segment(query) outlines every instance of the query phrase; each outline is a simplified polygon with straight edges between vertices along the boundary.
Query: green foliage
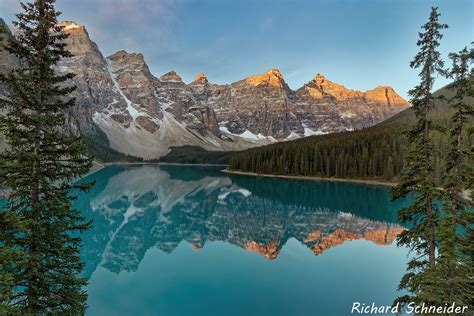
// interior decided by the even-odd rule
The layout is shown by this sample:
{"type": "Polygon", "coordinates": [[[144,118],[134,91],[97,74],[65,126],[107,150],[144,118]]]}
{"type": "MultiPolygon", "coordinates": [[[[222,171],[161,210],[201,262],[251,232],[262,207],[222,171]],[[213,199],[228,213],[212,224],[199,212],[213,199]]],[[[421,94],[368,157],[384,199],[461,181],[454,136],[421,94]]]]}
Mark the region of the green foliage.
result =
{"type": "Polygon", "coordinates": [[[435,127],[428,115],[435,105],[435,97],[432,90],[436,75],[445,75],[444,64],[437,49],[442,38],[441,31],[448,26],[439,22],[439,14],[436,7],[432,7],[428,22],[422,26],[423,32],[419,33],[419,39],[417,43],[419,50],[410,65],[413,69],[420,69],[420,83],[409,91],[416,119],[414,125],[407,131],[408,149],[405,159],[405,166],[392,193],[395,198],[403,198],[413,194],[413,203],[399,210],[398,217],[400,221],[411,225],[410,229],[403,232],[397,237],[398,246],[406,246],[415,253],[408,265],[407,271],[400,283],[399,288],[409,290],[411,294],[398,299],[402,304],[414,301],[432,302],[436,298],[433,294],[433,280],[430,276],[433,272],[436,261],[436,247],[435,232],[440,210],[433,200],[442,198],[442,193],[436,183],[436,165],[433,153],[435,149],[433,136],[435,127]]]}
{"type": "Polygon", "coordinates": [[[68,96],[75,88],[71,83],[72,74],[58,76],[54,71],[54,65],[62,58],[67,58],[71,56],[65,49],[64,40],[66,36],[57,24],[58,13],[54,8],[54,0],[37,0],[33,2],[21,4],[24,12],[17,15],[18,21],[13,24],[20,30],[17,37],[8,39],[6,49],[21,60],[22,68],[15,69],[0,78],[8,88],[7,97],[0,100],[0,105],[8,114],[0,116],[0,128],[7,140],[8,147],[0,156],[0,186],[6,186],[12,191],[5,209],[1,214],[0,245],[0,278],[1,284],[0,299],[1,313],[30,314],[84,314],[86,295],[83,288],[87,280],[78,277],[83,265],[79,257],[80,238],[76,235],[91,226],[85,221],[78,210],[72,208],[72,202],[76,197],[70,195],[71,189],[87,190],[91,184],[73,185],[73,180],[86,173],[91,166],[92,159],[85,155],[86,147],[81,138],[64,133],[64,111],[76,102],[68,96]]]}
{"type": "Polygon", "coordinates": [[[230,159],[235,153],[231,152],[209,151],[197,146],[183,146],[181,147],[171,147],[169,153],[165,156],[161,157],[158,161],[160,162],[175,163],[198,164],[229,164],[230,159]]]}
{"type": "Polygon", "coordinates": [[[391,126],[382,127],[349,132],[310,137],[295,141],[275,144],[245,151],[234,156],[231,160],[230,169],[249,172],[290,175],[348,178],[371,178],[391,180],[403,168],[403,156],[404,146],[402,138],[394,132],[391,126]]]}
{"type": "Polygon", "coordinates": [[[437,232],[439,242],[437,263],[434,270],[431,274],[438,284],[431,289],[437,302],[442,303],[447,303],[455,301],[459,304],[466,305],[474,301],[473,285],[474,281],[468,277],[474,275],[474,269],[472,245],[474,240],[472,239],[473,215],[462,196],[464,189],[473,189],[473,178],[474,152],[472,146],[468,149],[463,146],[464,140],[463,130],[467,130],[467,126],[474,113],[474,106],[465,96],[474,96],[474,84],[471,79],[474,69],[469,70],[469,66],[474,60],[474,51],[465,48],[458,53],[451,53],[450,57],[453,64],[449,75],[455,80],[449,89],[455,92],[447,101],[454,113],[451,118],[451,127],[449,131],[449,149],[443,186],[444,190],[444,212],[438,223],[437,232]]]}

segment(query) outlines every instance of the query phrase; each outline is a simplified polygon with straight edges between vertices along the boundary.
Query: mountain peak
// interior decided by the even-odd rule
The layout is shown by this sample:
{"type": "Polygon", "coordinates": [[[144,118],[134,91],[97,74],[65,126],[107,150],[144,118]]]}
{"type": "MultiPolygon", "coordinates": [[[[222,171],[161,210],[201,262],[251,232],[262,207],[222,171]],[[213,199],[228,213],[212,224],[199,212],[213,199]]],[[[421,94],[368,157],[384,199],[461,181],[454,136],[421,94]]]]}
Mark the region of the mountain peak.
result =
{"type": "Polygon", "coordinates": [[[394,89],[392,87],[388,86],[378,86],[373,89],[368,91],[385,91],[383,92],[387,91],[391,93],[393,92],[394,94],[394,89]]]}
{"type": "Polygon", "coordinates": [[[326,80],[325,76],[319,73],[317,73],[313,79],[313,80],[317,81],[326,80]]]}
{"type": "Polygon", "coordinates": [[[369,90],[365,92],[365,99],[370,102],[382,103],[386,103],[389,105],[409,106],[409,102],[408,102],[397,94],[392,87],[388,86],[377,86],[375,89],[369,90]]]}
{"type": "Polygon", "coordinates": [[[194,84],[204,84],[208,83],[208,79],[206,77],[203,73],[199,73],[192,82],[194,84]]]}
{"type": "Polygon", "coordinates": [[[126,50],[120,50],[107,57],[108,58],[110,59],[115,57],[118,56],[125,56],[129,54],[126,50]]]}
{"type": "Polygon", "coordinates": [[[73,21],[67,20],[59,23],[59,26],[63,27],[64,32],[70,32],[74,30],[85,30],[85,27],[73,21]]]}
{"type": "Polygon", "coordinates": [[[271,75],[279,77],[283,77],[282,76],[281,72],[277,69],[276,68],[272,68],[268,70],[264,73],[271,75]]]}
{"type": "Polygon", "coordinates": [[[333,82],[329,80],[321,74],[319,72],[306,86],[316,89],[320,94],[327,94],[331,95],[335,97],[339,100],[343,100],[345,99],[354,97],[357,92],[353,90],[348,89],[341,85],[333,82]]]}
{"type": "Polygon", "coordinates": [[[139,53],[133,53],[135,52],[130,53],[125,50],[120,50],[107,57],[108,59],[125,58],[131,58],[135,59],[140,60],[143,62],[144,62],[144,58],[143,54],[139,53]]]}
{"type": "Polygon", "coordinates": [[[68,49],[71,54],[76,55],[81,55],[87,52],[93,51],[96,53],[100,54],[100,53],[96,44],[92,42],[87,31],[85,27],[73,21],[62,21],[57,25],[62,27],[64,32],[69,35],[66,40],[68,49]]]}
{"type": "Polygon", "coordinates": [[[245,80],[251,85],[256,86],[263,84],[267,84],[274,87],[282,88],[285,84],[285,82],[283,76],[279,70],[274,68],[273,68],[271,69],[270,69],[264,73],[254,76],[249,77],[245,80]]]}
{"type": "Polygon", "coordinates": [[[397,94],[391,86],[377,86],[376,88],[364,92],[347,88],[342,85],[335,83],[327,79],[321,74],[318,73],[310,82],[303,87],[312,97],[317,99],[323,97],[324,95],[328,95],[334,98],[338,101],[347,101],[357,99],[364,99],[368,102],[372,103],[402,106],[407,106],[410,104],[397,94]]]}
{"type": "Polygon", "coordinates": [[[182,78],[174,71],[171,71],[163,75],[159,78],[160,81],[175,82],[182,82],[182,78]]]}
{"type": "Polygon", "coordinates": [[[143,54],[139,53],[130,53],[124,50],[119,50],[106,58],[112,63],[113,68],[117,69],[125,70],[136,75],[138,72],[142,72],[148,77],[153,77],[144,59],[143,54]]]}

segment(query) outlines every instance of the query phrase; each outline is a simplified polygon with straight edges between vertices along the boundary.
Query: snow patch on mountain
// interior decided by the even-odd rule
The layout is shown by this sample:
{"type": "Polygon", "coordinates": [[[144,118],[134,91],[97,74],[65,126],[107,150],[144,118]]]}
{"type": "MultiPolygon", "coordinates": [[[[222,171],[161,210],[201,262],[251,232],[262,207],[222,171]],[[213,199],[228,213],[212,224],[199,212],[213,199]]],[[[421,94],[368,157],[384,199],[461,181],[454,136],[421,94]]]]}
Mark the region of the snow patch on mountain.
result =
{"type": "Polygon", "coordinates": [[[106,59],[107,66],[107,70],[109,73],[115,88],[116,88],[119,93],[123,98],[126,103],[127,107],[127,110],[134,121],[138,116],[142,115],[141,114],[138,110],[133,107],[133,103],[128,99],[120,88],[115,76],[114,72],[113,72],[110,60],[106,59]]]}
{"type": "Polygon", "coordinates": [[[230,132],[228,128],[223,124],[227,123],[228,122],[222,122],[219,126],[219,131],[223,133],[228,135],[232,135],[241,138],[254,142],[259,142],[263,141],[270,142],[277,142],[278,140],[271,136],[264,136],[263,134],[259,133],[260,134],[255,134],[248,130],[246,130],[242,133],[241,134],[237,134],[230,132]]]}
{"type": "Polygon", "coordinates": [[[302,136],[294,132],[291,132],[290,135],[289,135],[284,139],[289,140],[297,139],[301,137],[302,136]]]}
{"type": "Polygon", "coordinates": [[[305,137],[317,135],[323,135],[328,133],[321,130],[317,130],[315,131],[308,127],[304,124],[303,123],[304,132],[303,136],[304,134],[305,137]]]}

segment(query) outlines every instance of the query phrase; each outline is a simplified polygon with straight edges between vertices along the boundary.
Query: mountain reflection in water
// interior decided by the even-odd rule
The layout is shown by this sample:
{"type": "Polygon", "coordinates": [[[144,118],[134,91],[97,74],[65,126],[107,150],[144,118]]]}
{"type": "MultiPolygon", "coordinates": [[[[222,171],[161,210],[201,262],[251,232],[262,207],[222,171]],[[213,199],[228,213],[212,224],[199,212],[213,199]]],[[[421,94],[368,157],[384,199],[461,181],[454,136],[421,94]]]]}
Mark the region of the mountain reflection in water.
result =
{"type": "Polygon", "coordinates": [[[223,174],[217,167],[167,166],[144,165],[140,166],[114,166],[103,169],[84,180],[96,179],[97,183],[89,194],[80,196],[76,204],[86,217],[93,220],[93,228],[83,235],[84,244],[82,254],[85,264],[85,276],[90,277],[97,267],[101,266],[114,273],[122,271],[136,271],[147,250],[156,247],[167,253],[172,253],[183,240],[190,243],[197,252],[208,242],[221,241],[235,245],[249,251],[257,252],[268,259],[276,259],[287,241],[292,237],[307,247],[316,255],[320,255],[326,250],[351,240],[364,239],[379,245],[391,244],[403,228],[396,224],[396,210],[401,206],[390,202],[388,189],[357,184],[264,178],[223,174]]]}

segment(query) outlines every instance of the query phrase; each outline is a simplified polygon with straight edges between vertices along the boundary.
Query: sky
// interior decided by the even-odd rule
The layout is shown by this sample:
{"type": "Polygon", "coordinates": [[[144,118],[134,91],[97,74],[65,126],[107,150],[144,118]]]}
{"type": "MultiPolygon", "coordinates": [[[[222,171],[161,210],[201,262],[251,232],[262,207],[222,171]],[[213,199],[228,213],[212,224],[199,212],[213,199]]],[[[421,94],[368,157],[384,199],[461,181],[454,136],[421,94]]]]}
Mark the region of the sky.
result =
{"type": "MultiPolygon", "coordinates": [[[[417,50],[416,44],[421,25],[427,21],[431,6],[438,6],[441,14],[440,21],[449,25],[449,29],[445,30],[439,51],[446,60],[449,52],[458,51],[474,40],[474,0],[307,0],[69,0],[57,0],[56,7],[63,13],[59,20],[71,20],[86,26],[92,40],[96,42],[103,54],[107,56],[119,50],[142,53],[153,74],[158,77],[173,69],[188,83],[199,73],[204,73],[210,82],[223,84],[240,80],[248,76],[259,74],[271,68],[279,69],[290,87],[295,90],[309,81],[318,73],[322,74],[328,79],[352,89],[368,90],[380,85],[391,85],[400,95],[407,98],[407,91],[418,83],[418,70],[410,69],[409,64],[417,50]]],[[[14,13],[20,11],[19,0],[0,0],[0,16],[9,24],[14,18],[14,13]]],[[[435,89],[444,86],[449,81],[441,78],[435,83],[435,89]]]]}

